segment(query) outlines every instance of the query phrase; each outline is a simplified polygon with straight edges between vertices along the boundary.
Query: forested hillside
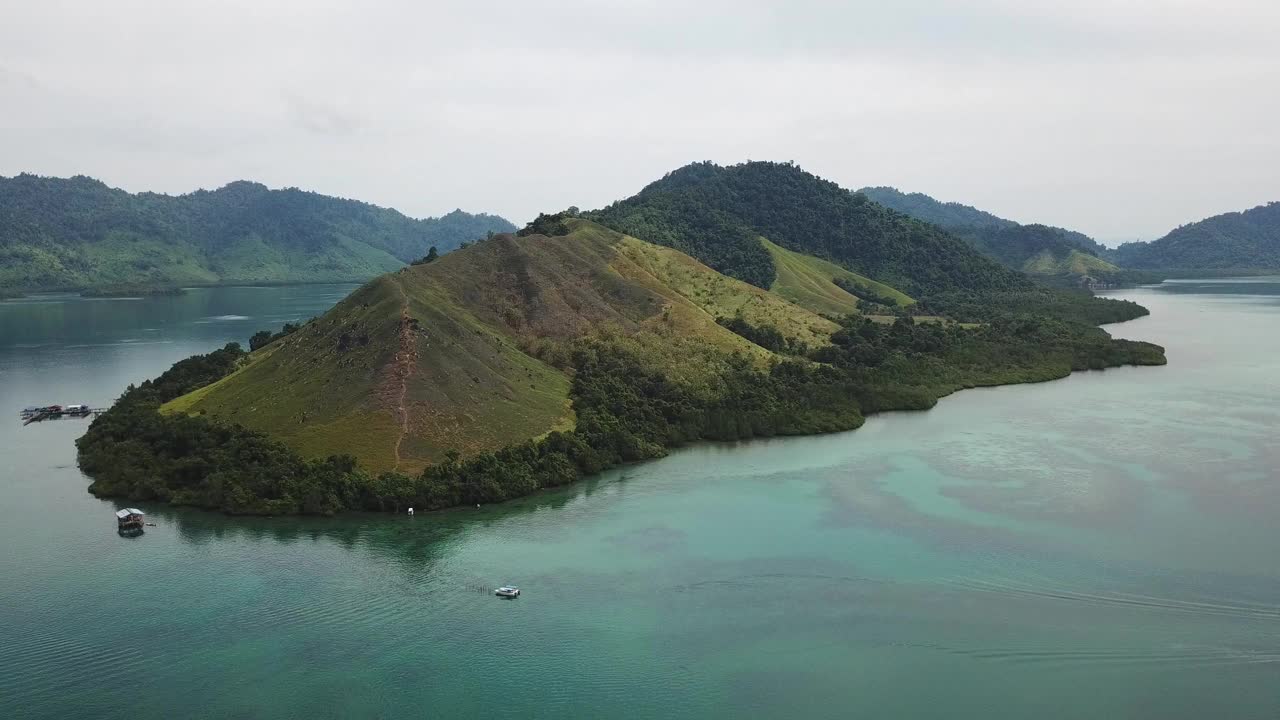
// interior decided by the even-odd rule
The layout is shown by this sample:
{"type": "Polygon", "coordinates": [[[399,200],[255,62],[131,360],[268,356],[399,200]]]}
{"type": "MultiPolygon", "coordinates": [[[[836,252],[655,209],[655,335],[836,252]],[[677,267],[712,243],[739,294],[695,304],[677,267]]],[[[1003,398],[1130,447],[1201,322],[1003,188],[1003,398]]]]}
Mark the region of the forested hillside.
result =
{"type": "Polygon", "coordinates": [[[1156,241],[1127,243],[1115,251],[1116,259],[1127,267],[1188,272],[1199,270],[1254,272],[1280,270],[1280,202],[1273,202],[1241,212],[1227,213],[1179,227],[1156,241]]]}
{"type": "Polygon", "coordinates": [[[960,203],[939,201],[922,193],[904,193],[892,187],[867,187],[858,192],[879,204],[923,221],[934,224],[967,241],[980,251],[1008,267],[1036,275],[1075,275],[1106,276],[1118,272],[1119,268],[1104,259],[1107,249],[1083,233],[1041,224],[1024,225],[960,203]]]}
{"type": "Polygon", "coordinates": [[[508,221],[496,216],[455,211],[440,218],[417,220],[390,209],[295,189],[271,190],[260,184],[238,180],[217,190],[171,196],[152,193],[131,194],[82,175],[67,179],[23,175],[0,179],[0,291],[139,285],[206,284],[236,282],[293,282],[365,280],[421,257],[434,245],[442,252],[492,233],[514,230],[508,221]]]}
{"type": "Polygon", "coordinates": [[[857,191],[874,201],[889,208],[927,222],[946,228],[963,228],[970,229],[1011,227],[1019,224],[1014,221],[1002,218],[971,206],[955,202],[942,202],[926,194],[917,192],[906,193],[888,185],[887,186],[865,187],[857,191]]]}
{"type": "Polygon", "coordinates": [[[968,244],[935,226],[895,212],[788,163],[752,162],[724,167],[709,163],[690,164],[673,172],[629,198],[585,215],[614,229],[654,243],[680,249],[721,272],[767,289],[774,282],[778,269],[760,237],[784,248],[828,260],[859,274],[887,284],[911,295],[964,290],[1012,290],[1027,287],[1031,281],[974,251],[968,244]]]}

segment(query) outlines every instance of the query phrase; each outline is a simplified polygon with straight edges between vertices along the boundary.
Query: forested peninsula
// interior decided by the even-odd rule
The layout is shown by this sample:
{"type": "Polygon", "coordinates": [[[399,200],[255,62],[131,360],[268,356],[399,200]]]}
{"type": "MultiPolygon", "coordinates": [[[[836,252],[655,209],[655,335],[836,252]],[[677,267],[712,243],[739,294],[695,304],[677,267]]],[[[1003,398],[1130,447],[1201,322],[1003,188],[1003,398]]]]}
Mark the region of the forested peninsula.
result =
{"type": "Polygon", "coordinates": [[[258,333],[249,352],[237,344],[180,362],[158,378],[128,389],[78,442],[80,464],[97,495],[198,506],[233,513],[283,514],[443,507],[508,500],[625,463],[654,458],[684,443],[849,430],[879,410],[928,409],[944,395],[966,387],[1051,380],[1079,370],[1166,362],[1159,346],[1113,339],[1097,325],[1145,315],[1140,305],[1041,287],[936,226],[896,213],[789,164],[757,163],[723,167],[703,163],[679,169],[624,201],[596,211],[569,210],[541,216],[518,234],[502,234],[373,280],[321,316],[279,332],[258,333]]]}

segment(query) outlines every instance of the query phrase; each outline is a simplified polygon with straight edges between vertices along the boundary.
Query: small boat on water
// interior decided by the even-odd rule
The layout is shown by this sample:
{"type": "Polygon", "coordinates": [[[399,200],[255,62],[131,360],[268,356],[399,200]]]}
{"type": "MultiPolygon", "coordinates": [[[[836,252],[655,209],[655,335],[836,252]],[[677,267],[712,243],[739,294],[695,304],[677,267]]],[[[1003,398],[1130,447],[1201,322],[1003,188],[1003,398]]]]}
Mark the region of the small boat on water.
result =
{"type": "Polygon", "coordinates": [[[496,596],[508,598],[515,598],[519,596],[520,592],[519,588],[511,586],[501,586],[494,591],[496,596]]]}

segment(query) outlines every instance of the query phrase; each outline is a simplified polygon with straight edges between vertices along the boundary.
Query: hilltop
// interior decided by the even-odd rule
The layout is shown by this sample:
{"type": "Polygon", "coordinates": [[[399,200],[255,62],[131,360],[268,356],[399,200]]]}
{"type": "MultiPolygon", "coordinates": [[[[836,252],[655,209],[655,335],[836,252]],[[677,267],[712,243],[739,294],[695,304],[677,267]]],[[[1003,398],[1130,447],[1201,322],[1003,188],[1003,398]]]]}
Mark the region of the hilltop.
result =
{"type": "Polygon", "coordinates": [[[679,249],[708,264],[715,270],[767,289],[778,275],[775,259],[760,241],[762,237],[782,248],[832,262],[850,271],[890,285],[909,295],[954,291],[1004,291],[1030,288],[1030,280],[988,259],[961,240],[935,226],[892,211],[788,163],[750,162],[726,167],[700,162],[673,171],[634,196],[585,215],[604,225],[646,241],[679,249]]]}
{"type": "Polygon", "coordinates": [[[857,191],[876,203],[925,222],[931,223],[968,242],[981,252],[1012,269],[1039,276],[1107,277],[1120,272],[1120,268],[1106,260],[1107,249],[1083,233],[1041,224],[1021,224],[960,203],[939,201],[923,193],[904,193],[893,187],[867,187],[857,191]]]}
{"type": "Polygon", "coordinates": [[[1156,241],[1126,243],[1115,251],[1116,260],[1128,267],[1156,270],[1189,272],[1202,271],[1254,273],[1280,270],[1280,202],[1272,202],[1249,210],[1222,214],[1179,227],[1156,241]]]}
{"type": "Polygon", "coordinates": [[[1055,298],[1078,310],[1100,306],[1117,319],[1143,314],[1137,305],[1030,289],[1014,291],[1007,311],[969,290],[917,299],[886,282],[754,236],[753,243],[776,269],[770,290],[725,275],[675,248],[652,244],[585,219],[547,215],[517,236],[503,234],[369,282],[327,313],[290,332],[278,333],[249,354],[237,345],[182,361],[156,380],[131,389],[78,440],[80,462],[95,494],[196,505],[240,513],[331,513],[346,509],[391,510],[496,502],[567,482],[617,464],[652,458],[683,442],[851,430],[871,411],[929,407],[943,395],[968,386],[1049,380],[1079,369],[1165,362],[1158,346],[1113,340],[1102,331],[1044,303],[1055,298]],[[926,302],[934,314],[911,318],[914,306],[926,302]],[[937,317],[942,310],[967,323],[937,317]]]}
{"type": "Polygon", "coordinates": [[[390,209],[291,188],[274,190],[254,182],[236,181],[218,189],[173,196],[150,193],[132,194],[87,177],[51,178],[25,174],[0,180],[0,288],[11,291],[122,286],[367,280],[423,256],[432,245],[442,252],[493,233],[515,230],[508,221],[493,215],[473,215],[457,210],[442,217],[417,220],[390,209]]]}

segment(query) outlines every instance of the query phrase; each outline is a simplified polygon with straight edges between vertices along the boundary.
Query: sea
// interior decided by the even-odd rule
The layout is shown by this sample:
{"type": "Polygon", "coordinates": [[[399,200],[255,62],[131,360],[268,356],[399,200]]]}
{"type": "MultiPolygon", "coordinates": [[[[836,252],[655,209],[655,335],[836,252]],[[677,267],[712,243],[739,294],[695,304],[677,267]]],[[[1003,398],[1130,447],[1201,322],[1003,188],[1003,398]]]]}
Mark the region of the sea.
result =
{"type": "Polygon", "coordinates": [[[130,503],[95,499],[76,465],[74,442],[89,420],[68,419],[21,425],[20,409],[49,403],[108,406],[126,386],[157,375],[181,358],[322,313],[353,289],[349,286],[198,288],[178,297],[91,299],[59,294],[0,301],[0,716],[10,718],[722,718],[1277,718],[1280,707],[1280,277],[1178,281],[1111,293],[1149,307],[1150,316],[1106,328],[1116,335],[1165,345],[1169,365],[1084,372],[1050,383],[961,391],[929,411],[880,414],[852,433],[684,447],[663,458],[501,505],[410,515],[350,515],[333,518],[246,518],[145,504],[149,526],[141,537],[117,536],[113,511],[130,503]],[[515,601],[493,596],[504,583],[523,589],[515,601]]]}

